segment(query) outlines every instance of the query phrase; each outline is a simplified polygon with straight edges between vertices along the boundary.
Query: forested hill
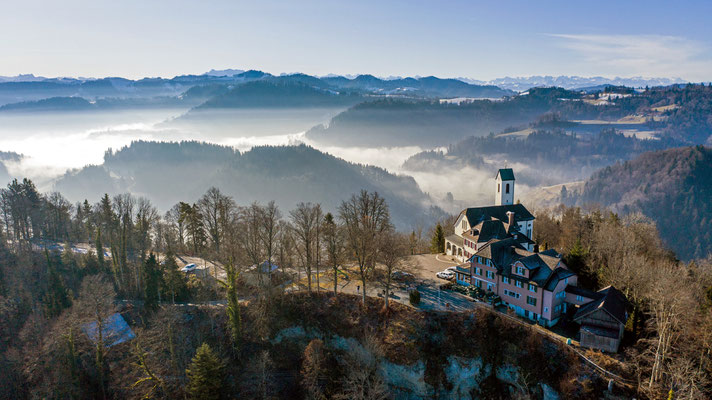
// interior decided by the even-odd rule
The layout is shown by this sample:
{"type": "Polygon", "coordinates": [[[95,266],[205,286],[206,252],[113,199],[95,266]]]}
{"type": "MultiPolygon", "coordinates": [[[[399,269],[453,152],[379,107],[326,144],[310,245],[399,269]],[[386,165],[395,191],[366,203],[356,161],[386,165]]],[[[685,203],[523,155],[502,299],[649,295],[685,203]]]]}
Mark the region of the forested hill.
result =
{"type": "Polygon", "coordinates": [[[507,127],[532,122],[540,115],[550,110],[559,99],[577,95],[562,89],[550,88],[532,90],[528,96],[519,96],[507,101],[480,100],[455,104],[436,101],[410,101],[399,99],[386,99],[358,105],[334,117],[327,127],[318,126],[306,133],[309,138],[325,143],[342,144],[361,146],[400,146],[404,145],[437,146],[458,141],[468,136],[483,136],[493,132],[499,132],[507,127]]]}
{"type": "Polygon", "coordinates": [[[116,194],[126,192],[147,197],[160,209],[166,211],[180,199],[187,201],[197,200],[211,186],[219,187],[226,194],[232,196],[238,204],[248,204],[254,201],[265,203],[273,200],[284,210],[293,209],[298,202],[321,203],[326,210],[335,211],[340,202],[363,189],[380,193],[389,203],[393,220],[398,228],[408,229],[419,224],[425,226],[443,215],[442,209],[431,207],[430,197],[423,193],[411,177],[396,176],[380,168],[350,163],[307,146],[273,146],[256,147],[242,154],[228,147],[196,142],[167,143],[139,141],[117,151],[107,151],[103,165],[88,166],[80,170],[69,172],[56,182],[55,189],[73,201],[96,197],[96,193],[116,194]]]}
{"type": "Polygon", "coordinates": [[[300,108],[307,107],[320,107],[349,106],[365,100],[363,96],[348,91],[344,92],[337,92],[327,87],[320,87],[300,80],[275,78],[276,79],[262,80],[245,83],[209,99],[196,109],[229,108],[248,108],[289,107],[300,108]]]}
{"type": "Polygon", "coordinates": [[[712,251],[712,232],[709,228],[712,222],[712,151],[710,147],[696,146],[647,153],[627,162],[604,168],[595,174],[586,182],[582,197],[583,203],[597,203],[621,212],[641,211],[655,221],[663,239],[677,254],[682,260],[707,257],[712,251]]]}

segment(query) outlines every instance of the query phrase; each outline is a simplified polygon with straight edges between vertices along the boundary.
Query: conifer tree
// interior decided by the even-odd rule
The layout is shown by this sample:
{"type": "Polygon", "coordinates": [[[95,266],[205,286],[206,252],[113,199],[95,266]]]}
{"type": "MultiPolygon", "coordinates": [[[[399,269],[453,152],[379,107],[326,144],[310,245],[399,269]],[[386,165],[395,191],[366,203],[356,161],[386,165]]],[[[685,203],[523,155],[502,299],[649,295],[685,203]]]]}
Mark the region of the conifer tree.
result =
{"type": "Polygon", "coordinates": [[[186,297],[188,290],[185,274],[181,272],[179,267],[176,263],[174,253],[169,249],[165,256],[165,260],[163,264],[163,290],[166,296],[170,296],[170,298],[173,303],[177,300],[182,300],[186,297]]]}
{"type": "Polygon", "coordinates": [[[154,253],[151,253],[144,263],[144,274],[145,278],[144,293],[144,303],[146,308],[151,309],[155,308],[157,306],[159,299],[159,287],[161,279],[161,271],[158,267],[158,264],[154,253]]]}
{"type": "Polygon", "coordinates": [[[97,230],[95,241],[95,246],[97,257],[99,268],[103,272],[105,267],[104,260],[104,250],[101,235],[101,228],[98,227],[97,230]]]}
{"type": "Polygon", "coordinates": [[[431,253],[444,253],[444,232],[442,226],[438,223],[435,228],[431,241],[431,253]]]}
{"type": "Polygon", "coordinates": [[[231,262],[226,264],[226,272],[227,276],[226,281],[220,281],[220,282],[226,290],[228,304],[227,309],[229,328],[234,350],[239,349],[239,345],[241,333],[241,319],[239,307],[239,301],[237,291],[237,280],[239,275],[233,263],[231,262]]]}
{"type": "Polygon", "coordinates": [[[52,317],[59,315],[63,310],[71,305],[71,299],[64,285],[58,272],[54,266],[50,258],[49,252],[45,252],[48,268],[48,275],[47,279],[48,285],[47,291],[44,297],[44,303],[47,316],[52,317]]]}
{"type": "Polygon", "coordinates": [[[223,371],[224,367],[222,362],[207,343],[203,343],[197,350],[196,354],[192,359],[191,363],[186,371],[189,382],[188,381],[187,391],[189,398],[202,400],[221,399],[223,389],[223,371]]]}

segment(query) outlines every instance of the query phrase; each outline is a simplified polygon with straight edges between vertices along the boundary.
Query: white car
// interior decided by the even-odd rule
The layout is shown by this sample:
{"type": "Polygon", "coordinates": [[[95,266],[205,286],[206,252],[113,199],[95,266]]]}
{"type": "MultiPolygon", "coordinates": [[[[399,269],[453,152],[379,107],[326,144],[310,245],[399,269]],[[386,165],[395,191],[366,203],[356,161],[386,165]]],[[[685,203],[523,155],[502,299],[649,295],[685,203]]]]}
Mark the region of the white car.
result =
{"type": "Polygon", "coordinates": [[[436,275],[438,278],[446,280],[450,280],[453,279],[455,274],[451,271],[447,270],[439,272],[436,275]]]}
{"type": "Polygon", "coordinates": [[[197,268],[196,264],[192,263],[184,266],[181,270],[183,272],[189,272],[193,271],[197,268]]]}

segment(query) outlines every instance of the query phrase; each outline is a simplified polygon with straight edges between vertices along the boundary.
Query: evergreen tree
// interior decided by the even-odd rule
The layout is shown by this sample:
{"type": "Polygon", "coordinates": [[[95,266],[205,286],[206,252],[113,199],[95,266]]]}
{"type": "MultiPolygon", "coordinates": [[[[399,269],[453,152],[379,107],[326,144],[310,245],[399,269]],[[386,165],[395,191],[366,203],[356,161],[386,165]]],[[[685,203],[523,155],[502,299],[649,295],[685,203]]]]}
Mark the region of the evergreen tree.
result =
{"type": "Polygon", "coordinates": [[[97,230],[95,241],[95,246],[97,257],[99,268],[102,272],[103,271],[105,267],[104,258],[104,249],[101,236],[101,228],[98,227],[97,230]]]}
{"type": "Polygon", "coordinates": [[[156,259],[155,254],[151,253],[144,263],[144,275],[145,279],[144,292],[144,303],[146,308],[151,309],[155,308],[157,306],[159,299],[159,287],[162,276],[156,259]]]}
{"type": "Polygon", "coordinates": [[[435,228],[431,241],[431,253],[443,253],[445,245],[444,241],[444,232],[442,227],[439,222],[435,228]]]}
{"type": "Polygon", "coordinates": [[[189,381],[187,386],[187,390],[189,398],[202,400],[219,399],[222,397],[223,387],[223,364],[207,343],[203,343],[198,349],[189,366],[186,372],[189,381]]]}
{"type": "Polygon", "coordinates": [[[239,301],[237,291],[237,286],[238,272],[232,262],[229,262],[226,266],[226,271],[227,277],[226,281],[220,283],[226,288],[228,302],[227,309],[229,328],[234,350],[239,350],[239,345],[241,333],[241,319],[239,307],[239,301]]]}
{"type": "Polygon", "coordinates": [[[61,311],[70,306],[72,302],[66,288],[63,283],[60,275],[53,264],[47,251],[45,252],[48,268],[48,274],[47,278],[48,286],[44,298],[44,302],[46,314],[50,318],[59,315],[61,311]]]}
{"type": "Polygon", "coordinates": [[[181,272],[179,267],[176,262],[172,249],[167,251],[163,265],[163,291],[167,297],[170,297],[171,301],[175,303],[176,300],[184,300],[188,294],[188,289],[185,274],[181,272]]]}

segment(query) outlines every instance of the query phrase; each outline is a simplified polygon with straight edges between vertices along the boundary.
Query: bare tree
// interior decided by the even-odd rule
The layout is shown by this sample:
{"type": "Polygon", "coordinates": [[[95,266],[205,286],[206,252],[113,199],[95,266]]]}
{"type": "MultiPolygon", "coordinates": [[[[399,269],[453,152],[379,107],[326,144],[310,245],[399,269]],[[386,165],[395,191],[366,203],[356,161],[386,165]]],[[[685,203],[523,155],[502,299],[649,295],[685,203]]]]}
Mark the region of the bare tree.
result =
{"type": "Polygon", "coordinates": [[[345,248],[344,231],[342,227],[337,224],[331,213],[327,213],[324,219],[323,234],[326,250],[327,262],[333,273],[334,295],[337,295],[338,283],[338,275],[341,270],[341,265],[345,257],[345,248]]]}
{"type": "Polygon", "coordinates": [[[370,194],[363,189],[359,195],[353,195],[349,201],[344,201],[339,208],[339,215],[344,224],[348,248],[354,258],[359,269],[359,273],[363,288],[363,295],[362,299],[364,306],[366,301],[366,286],[374,270],[379,247],[379,242],[384,232],[390,228],[390,219],[388,206],[384,199],[375,192],[370,194]]]}
{"type": "Polygon", "coordinates": [[[384,297],[384,305],[387,311],[389,308],[389,298],[391,293],[393,273],[396,271],[402,271],[404,266],[403,257],[407,254],[406,240],[391,228],[383,233],[380,241],[379,256],[380,266],[382,267],[381,282],[385,290],[384,297]]]}
{"type": "Polygon", "coordinates": [[[296,208],[290,212],[294,233],[297,245],[297,251],[300,256],[303,268],[307,276],[307,286],[310,293],[312,292],[312,269],[314,260],[316,241],[316,234],[318,222],[318,212],[320,212],[320,207],[311,203],[299,203],[296,208]]]}
{"type": "Polygon", "coordinates": [[[235,205],[232,198],[221,193],[219,189],[211,186],[198,203],[199,209],[212,244],[212,248],[216,256],[219,257],[223,237],[231,212],[235,205]]]}
{"type": "Polygon", "coordinates": [[[265,249],[269,277],[271,280],[271,272],[276,243],[279,234],[280,226],[281,214],[274,201],[270,201],[266,206],[262,208],[261,217],[261,240],[265,249]]]}
{"type": "Polygon", "coordinates": [[[96,327],[95,334],[93,339],[95,347],[95,360],[102,392],[102,397],[106,398],[106,371],[108,367],[105,360],[109,346],[112,342],[113,338],[104,336],[107,333],[106,324],[110,316],[116,312],[116,308],[114,304],[115,293],[111,284],[98,275],[92,275],[86,277],[83,281],[78,300],[72,310],[77,313],[78,320],[83,324],[91,324],[96,327]]]}

